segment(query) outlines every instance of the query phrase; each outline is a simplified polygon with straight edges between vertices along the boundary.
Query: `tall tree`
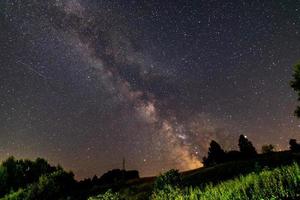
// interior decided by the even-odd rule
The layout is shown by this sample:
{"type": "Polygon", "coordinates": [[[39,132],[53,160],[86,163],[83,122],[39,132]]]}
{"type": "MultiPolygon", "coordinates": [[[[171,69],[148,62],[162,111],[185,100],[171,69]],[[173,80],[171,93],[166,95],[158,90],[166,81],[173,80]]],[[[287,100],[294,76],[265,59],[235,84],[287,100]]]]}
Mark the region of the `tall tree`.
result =
{"type": "Polygon", "coordinates": [[[203,162],[204,166],[211,166],[216,164],[221,163],[225,161],[226,154],[219,144],[216,141],[212,140],[210,144],[209,150],[208,152],[208,156],[203,158],[203,162]]]}
{"type": "Polygon", "coordinates": [[[239,145],[238,143],[240,151],[240,152],[246,156],[255,156],[257,154],[256,150],[253,145],[251,141],[248,140],[246,136],[242,135],[240,135],[239,140],[239,145]]]}
{"type": "MultiPolygon", "coordinates": [[[[291,82],[291,86],[297,93],[298,97],[298,101],[300,101],[300,63],[299,63],[295,65],[294,68],[293,80],[291,82]]],[[[297,106],[296,110],[295,111],[295,115],[298,117],[300,117],[300,106],[297,106]]]]}

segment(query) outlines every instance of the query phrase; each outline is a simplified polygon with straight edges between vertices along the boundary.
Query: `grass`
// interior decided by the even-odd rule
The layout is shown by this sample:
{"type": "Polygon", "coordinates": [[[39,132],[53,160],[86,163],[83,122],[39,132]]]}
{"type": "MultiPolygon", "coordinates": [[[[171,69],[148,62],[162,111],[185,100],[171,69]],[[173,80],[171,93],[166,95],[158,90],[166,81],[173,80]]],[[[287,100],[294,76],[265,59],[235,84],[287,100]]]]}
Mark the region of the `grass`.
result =
{"type": "Polygon", "coordinates": [[[300,168],[298,164],[295,163],[289,166],[279,167],[271,170],[269,169],[264,169],[260,172],[241,176],[232,180],[228,180],[215,185],[208,185],[203,189],[196,187],[187,187],[183,189],[170,186],[165,187],[163,190],[158,191],[152,195],[151,200],[166,200],[170,199],[179,200],[275,200],[284,199],[293,200],[300,199],[300,168]]]}

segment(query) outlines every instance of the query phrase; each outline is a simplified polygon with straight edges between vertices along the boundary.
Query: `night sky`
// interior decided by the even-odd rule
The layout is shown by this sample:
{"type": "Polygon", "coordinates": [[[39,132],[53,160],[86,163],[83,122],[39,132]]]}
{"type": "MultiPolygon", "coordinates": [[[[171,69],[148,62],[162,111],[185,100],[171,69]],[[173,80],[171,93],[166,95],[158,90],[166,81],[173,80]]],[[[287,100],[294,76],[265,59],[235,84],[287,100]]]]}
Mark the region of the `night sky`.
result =
{"type": "Polygon", "coordinates": [[[63,167],[74,172],[77,178],[90,177],[95,174],[99,175],[113,168],[120,168],[125,157],[127,169],[138,169],[142,176],[156,175],[171,168],[186,170],[201,167],[201,159],[206,153],[210,140],[215,139],[227,150],[236,148],[239,134],[245,134],[260,149],[261,145],[271,143],[276,145],[277,150],[288,148],[288,139],[293,138],[300,139],[300,122],[293,113],[297,103],[297,97],[289,85],[293,71],[293,65],[300,60],[300,0],[239,0],[235,1],[217,0],[175,0],[171,1],[151,0],[0,0],[0,161],[12,155],[18,158],[31,158],[42,157],[54,164],[60,163],[63,167]]]}

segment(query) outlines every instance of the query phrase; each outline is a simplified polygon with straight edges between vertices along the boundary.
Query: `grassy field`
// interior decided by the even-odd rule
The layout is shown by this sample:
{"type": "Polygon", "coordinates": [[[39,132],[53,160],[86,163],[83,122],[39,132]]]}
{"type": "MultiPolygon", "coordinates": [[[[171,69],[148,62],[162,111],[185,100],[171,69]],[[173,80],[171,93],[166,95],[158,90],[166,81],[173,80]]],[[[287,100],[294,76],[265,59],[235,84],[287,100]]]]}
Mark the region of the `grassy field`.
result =
{"type": "Polygon", "coordinates": [[[253,172],[253,173],[230,180],[222,182],[216,185],[207,185],[204,189],[200,189],[197,187],[187,187],[183,189],[170,186],[166,186],[165,189],[158,191],[152,195],[152,200],[166,200],[170,199],[179,200],[267,200],[288,199],[293,200],[300,199],[300,169],[298,163],[293,164],[288,166],[280,167],[271,170],[269,169],[265,169],[258,173],[253,172]]]}

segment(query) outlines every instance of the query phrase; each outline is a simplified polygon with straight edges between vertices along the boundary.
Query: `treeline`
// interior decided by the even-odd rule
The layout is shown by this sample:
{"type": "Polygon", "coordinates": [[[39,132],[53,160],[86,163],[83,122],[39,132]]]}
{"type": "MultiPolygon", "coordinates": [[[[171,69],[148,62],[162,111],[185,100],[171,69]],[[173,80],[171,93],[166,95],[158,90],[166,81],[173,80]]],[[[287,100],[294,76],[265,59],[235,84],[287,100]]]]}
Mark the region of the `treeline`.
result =
{"type": "Polygon", "coordinates": [[[46,160],[39,158],[34,161],[26,160],[17,160],[13,157],[10,157],[2,163],[0,167],[0,196],[4,200],[45,200],[62,199],[60,198],[67,199],[72,196],[72,192],[76,186],[76,182],[74,179],[74,175],[72,172],[68,172],[64,171],[62,167],[58,166],[55,167],[50,165],[46,160]]]}
{"type": "MultiPolygon", "coordinates": [[[[246,160],[252,159],[256,158],[258,154],[257,151],[250,140],[245,136],[241,134],[238,141],[239,151],[236,150],[228,151],[223,150],[221,146],[216,141],[212,140],[209,147],[207,157],[203,157],[203,163],[204,167],[213,166],[217,164],[218,164],[231,161],[246,160]]],[[[290,139],[289,143],[290,147],[291,152],[300,152],[300,144],[297,143],[296,139],[290,139]]],[[[262,146],[262,154],[271,153],[275,151],[275,146],[271,144],[266,145],[262,146]]]]}
{"type": "MultiPolygon", "coordinates": [[[[119,191],[127,187],[130,187],[129,180],[139,179],[139,172],[134,170],[128,171],[117,169],[112,170],[104,174],[100,177],[94,176],[91,180],[90,178],[80,181],[75,181],[73,172],[67,172],[60,166],[51,166],[46,160],[39,158],[33,161],[27,160],[17,160],[13,157],[9,157],[7,160],[3,161],[0,167],[0,200],[85,200],[92,196],[96,196],[104,193],[109,196],[114,193],[110,191],[119,191]]],[[[291,163],[294,159],[299,160],[293,152],[300,152],[300,146],[295,139],[290,139],[290,151],[272,153],[274,150],[274,145],[263,145],[262,150],[263,154],[258,154],[251,141],[242,134],[238,140],[239,151],[224,151],[220,145],[215,141],[211,141],[207,157],[203,158],[204,166],[208,169],[214,169],[212,173],[205,169],[197,175],[192,177],[186,176],[183,182],[180,174],[177,170],[172,170],[157,178],[152,189],[159,190],[166,184],[177,185],[193,185],[198,184],[195,179],[200,180],[202,184],[208,182],[217,182],[228,179],[231,177],[235,177],[240,174],[246,174],[252,171],[255,167],[261,165],[260,170],[265,166],[274,167],[291,163]],[[218,165],[226,162],[237,164],[234,171],[232,164],[230,168],[218,165]],[[241,165],[245,162],[247,167],[241,165]],[[214,164],[219,166],[211,168],[214,164]],[[260,155],[266,155],[263,159],[260,155]],[[242,159],[241,163],[237,162],[242,159]]],[[[89,199],[102,199],[101,195],[89,199]]]]}
{"type": "Polygon", "coordinates": [[[85,200],[90,196],[104,192],[110,188],[117,190],[129,180],[138,179],[139,175],[138,171],[132,170],[133,171],[128,171],[116,169],[110,171],[104,174],[100,177],[95,176],[91,179],[86,179],[82,181],[75,181],[73,172],[67,172],[60,166],[51,166],[45,159],[39,158],[33,161],[25,159],[18,160],[13,157],[9,157],[7,160],[3,161],[0,167],[0,200],[79,200],[85,200]]]}

